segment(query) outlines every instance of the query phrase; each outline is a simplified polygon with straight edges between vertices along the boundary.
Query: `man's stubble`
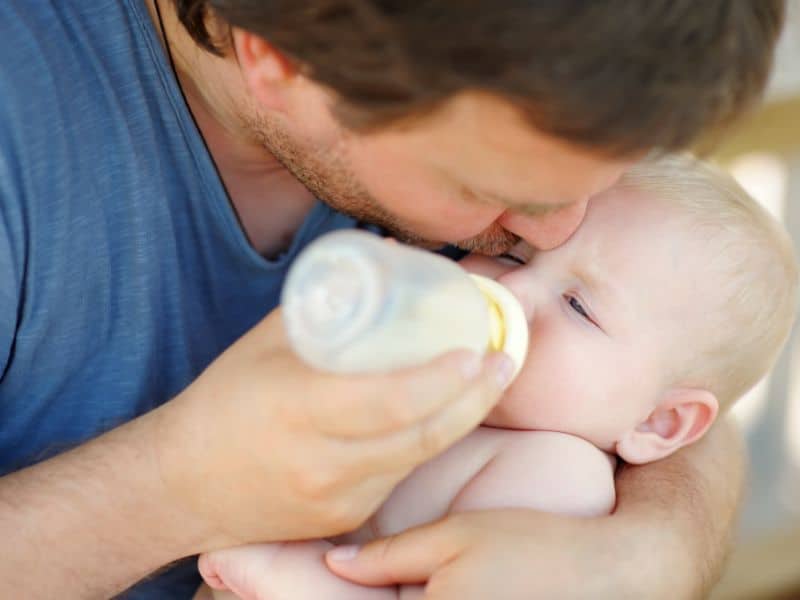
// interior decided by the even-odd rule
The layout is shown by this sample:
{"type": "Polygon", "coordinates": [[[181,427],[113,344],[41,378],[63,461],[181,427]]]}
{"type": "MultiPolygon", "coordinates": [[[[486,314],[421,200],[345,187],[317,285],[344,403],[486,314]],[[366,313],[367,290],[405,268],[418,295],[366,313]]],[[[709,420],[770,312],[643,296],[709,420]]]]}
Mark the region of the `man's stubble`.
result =
{"type": "Polygon", "coordinates": [[[249,125],[256,140],[318,198],[333,208],[358,220],[379,226],[401,241],[424,248],[435,249],[449,243],[467,251],[490,255],[502,254],[518,242],[518,237],[494,223],[478,235],[462,240],[431,240],[421,237],[394,215],[383,207],[380,203],[355,176],[344,153],[338,149],[327,149],[324,153],[316,149],[304,147],[279,127],[263,119],[249,125]]]}

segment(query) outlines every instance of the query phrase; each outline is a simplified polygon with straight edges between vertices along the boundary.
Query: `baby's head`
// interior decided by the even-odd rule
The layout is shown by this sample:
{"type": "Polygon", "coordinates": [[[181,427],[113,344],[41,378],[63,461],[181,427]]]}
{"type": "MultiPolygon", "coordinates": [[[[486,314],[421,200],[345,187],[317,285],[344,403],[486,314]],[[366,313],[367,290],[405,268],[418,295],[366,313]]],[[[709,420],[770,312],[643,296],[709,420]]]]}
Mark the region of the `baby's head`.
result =
{"type": "Polygon", "coordinates": [[[530,322],[530,350],[520,375],[485,423],[504,427],[560,431],[582,437],[632,463],[655,461],[700,438],[722,412],[757,382],[772,365],[789,332],[795,314],[798,272],[791,243],[785,231],[728,175],[688,155],[653,158],[635,167],[613,188],[591,200],[584,223],[569,241],[553,251],[535,252],[523,243],[510,252],[511,260],[465,259],[467,268],[496,277],[520,298],[530,322]]]}

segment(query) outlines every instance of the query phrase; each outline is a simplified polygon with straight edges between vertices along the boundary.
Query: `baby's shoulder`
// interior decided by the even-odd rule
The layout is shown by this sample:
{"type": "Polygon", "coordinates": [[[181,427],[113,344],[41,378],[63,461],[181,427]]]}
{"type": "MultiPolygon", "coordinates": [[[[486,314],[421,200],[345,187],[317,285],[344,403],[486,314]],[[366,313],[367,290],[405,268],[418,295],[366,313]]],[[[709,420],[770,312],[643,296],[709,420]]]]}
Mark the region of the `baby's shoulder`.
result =
{"type": "Polygon", "coordinates": [[[615,498],[613,477],[615,464],[606,454],[581,438],[561,433],[538,431],[520,431],[486,427],[480,427],[445,452],[417,468],[401,482],[358,535],[348,541],[361,543],[379,536],[394,534],[409,528],[436,520],[451,512],[508,508],[528,508],[557,513],[590,516],[609,513],[613,509],[615,498]]]}
{"type": "Polygon", "coordinates": [[[553,457],[558,462],[574,461],[590,468],[595,467],[604,469],[615,467],[616,459],[584,439],[575,435],[552,431],[535,431],[496,429],[496,433],[489,431],[496,437],[497,457],[502,457],[508,454],[512,454],[518,458],[520,454],[534,458],[553,457]]]}
{"type": "Polygon", "coordinates": [[[451,510],[476,510],[492,508],[529,508],[564,514],[588,516],[607,514],[613,510],[615,499],[614,477],[615,459],[582,438],[564,433],[543,431],[520,431],[482,428],[482,435],[492,438],[493,456],[461,491],[451,506],[451,510]]]}

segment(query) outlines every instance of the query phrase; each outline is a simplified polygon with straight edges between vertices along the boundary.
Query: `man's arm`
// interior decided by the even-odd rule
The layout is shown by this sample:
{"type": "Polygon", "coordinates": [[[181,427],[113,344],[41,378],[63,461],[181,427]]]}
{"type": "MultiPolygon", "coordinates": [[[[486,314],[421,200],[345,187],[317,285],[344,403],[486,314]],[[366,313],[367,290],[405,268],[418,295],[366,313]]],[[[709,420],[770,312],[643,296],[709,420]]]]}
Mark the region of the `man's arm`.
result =
{"type": "Polygon", "coordinates": [[[497,596],[497,589],[503,589],[503,599],[539,597],[640,597],[669,599],[702,597],[718,579],[730,542],[730,536],[743,482],[743,452],[737,433],[732,423],[722,422],[702,441],[657,464],[625,469],[619,476],[617,509],[612,516],[588,519],[560,516],[521,510],[466,512],[357,548],[339,547],[328,554],[328,565],[335,573],[363,584],[419,583],[429,581],[425,599],[476,599],[497,596]]]}
{"type": "MultiPolygon", "coordinates": [[[[687,597],[705,597],[721,576],[724,564],[730,550],[743,489],[745,468],[744,448],[738,428],[731,417],[721,421],[699,442],[655,464],[640,467],[628,466],[618,475],[619,516],[632,525],[639,523],[648,528],[650,542],[664,547],[664,552],[654,557],[661,564],[653,564],[652,574],[663,596],[667,596],[670,588],[680,584],[687,597]],[[670,567],[669,560],[683,561],[684,570],[674,572],[670,567]]],[[[648,540],[643,540],[642,551],[647,547],[648,540]]]]}
{"type": "Polygon", "coordinates": [[[200,522],[193,521],[190,513],[176,509],[159,476],[154,438],[156,414],[151,413],[67,453],[0,479],[0,536],[3,559],[0,563],[0,581],[10,595],[28,598],[92,598],[109,597],[123,590],[159,567],[209,543],[200,522]]]}
{"type": "Polygon", "coordinates": [[[288,346],[279,312],[275,311],[218,357],[196,381],[174,399],[155,410],[70,452],[0,479],[0,582],[16,596],[27,598],[94,598],[114,595],[157,567],[186,555],[257,541],[289,540],[337,534],[360,525],[416,465],[441,452],[480,423],[498,399],[509,372],[507,360],[499,354],[483,358],[466,353],[454,353],[417,368],[356,378],[319,374],[300,362],[288,346]]]}

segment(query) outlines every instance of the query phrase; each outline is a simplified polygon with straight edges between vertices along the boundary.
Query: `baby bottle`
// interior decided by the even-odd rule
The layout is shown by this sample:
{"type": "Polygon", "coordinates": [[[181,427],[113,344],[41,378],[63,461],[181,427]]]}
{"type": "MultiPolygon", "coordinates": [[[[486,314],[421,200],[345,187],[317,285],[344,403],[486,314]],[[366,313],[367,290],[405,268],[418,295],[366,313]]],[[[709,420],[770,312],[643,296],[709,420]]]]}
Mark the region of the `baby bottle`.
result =
{"type": "Polygon", "coordinates": [[[297,258],[289,271],[281,299],[285,327],[292,347],[299,356],[316,368],[339,373],[359,373],[389,370],[420,364],[450,350],[468,349],[482,353],[488,350],[501,350],[510,354],[518,371],[527,352],[528,328],[524,312],[515,297],[504,287],[491,279],[469,274],[451,260],[423,250],[393,242],[363,231],[343,230],[322,236],[307,247],[297,258]]]}

